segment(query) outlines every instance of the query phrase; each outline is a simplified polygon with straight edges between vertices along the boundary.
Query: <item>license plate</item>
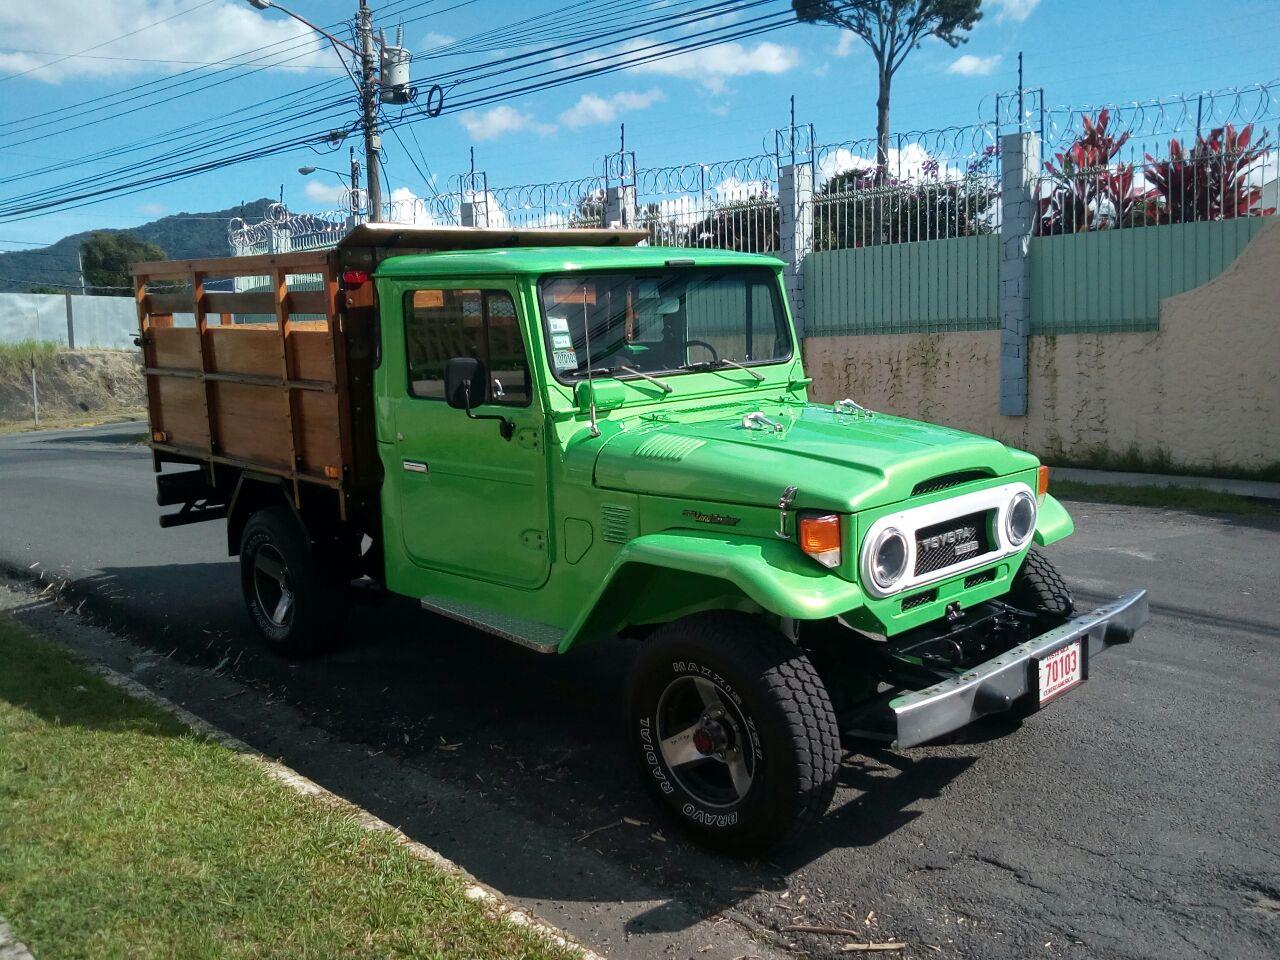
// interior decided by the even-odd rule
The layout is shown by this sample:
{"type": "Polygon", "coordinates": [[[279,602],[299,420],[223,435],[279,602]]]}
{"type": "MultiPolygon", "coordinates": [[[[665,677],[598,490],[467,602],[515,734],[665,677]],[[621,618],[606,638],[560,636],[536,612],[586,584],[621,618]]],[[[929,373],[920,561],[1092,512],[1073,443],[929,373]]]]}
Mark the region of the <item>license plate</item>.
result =
{"type": "Polygon", "coordinates": [[[1083,668],[1080,641],[1076,641],[1038,661],[1039,702],[1041,706],[1061,694],[1080,684],[1083,679],[1083,668]]]}

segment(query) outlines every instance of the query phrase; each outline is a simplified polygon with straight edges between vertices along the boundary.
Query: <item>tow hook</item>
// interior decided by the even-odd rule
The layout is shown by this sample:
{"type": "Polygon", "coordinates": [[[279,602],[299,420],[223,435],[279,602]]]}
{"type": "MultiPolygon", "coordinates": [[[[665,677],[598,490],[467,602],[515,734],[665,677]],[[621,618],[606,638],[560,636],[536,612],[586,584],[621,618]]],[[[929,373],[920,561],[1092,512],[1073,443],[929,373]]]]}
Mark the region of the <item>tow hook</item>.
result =
{"type": "Polygon", "coordinates": [[[958,601],[948,604],[945,610],[945,617],[948,623],[954,624],[964,619],[965,615],[958,601]]]}

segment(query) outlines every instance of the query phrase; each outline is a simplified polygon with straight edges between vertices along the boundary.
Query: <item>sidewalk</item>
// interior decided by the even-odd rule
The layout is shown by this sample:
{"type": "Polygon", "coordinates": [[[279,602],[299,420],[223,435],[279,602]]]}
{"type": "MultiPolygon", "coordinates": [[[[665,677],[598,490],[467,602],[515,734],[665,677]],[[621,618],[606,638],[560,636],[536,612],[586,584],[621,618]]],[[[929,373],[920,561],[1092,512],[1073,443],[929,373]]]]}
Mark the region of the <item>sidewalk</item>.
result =
{"type": "Polygon", "coordinates": [[[1233,494],[1242,497],[1280,501],[1280,483],[1193,476],[1123,472],[1061,467],[1053,467],[1051,471],[1051,489],[1053,479],[1067,480],[1089,485],[1111,485],[1143,487],[1174,487],[1188,489],[1198,489],[1233,494]]]}

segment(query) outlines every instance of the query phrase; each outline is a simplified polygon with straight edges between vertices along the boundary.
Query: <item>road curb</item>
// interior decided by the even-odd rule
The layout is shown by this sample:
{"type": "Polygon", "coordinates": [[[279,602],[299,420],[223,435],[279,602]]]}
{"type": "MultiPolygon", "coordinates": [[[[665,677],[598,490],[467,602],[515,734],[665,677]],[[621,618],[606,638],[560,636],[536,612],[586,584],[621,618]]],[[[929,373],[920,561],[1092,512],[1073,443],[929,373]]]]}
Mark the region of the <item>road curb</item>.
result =
{"type": "Polygon", "coordinates": [[[0,915],[0,960],[35,960],[28,948],[16,938],[7,922],[0,915]]]}
{"type": "MultiPolygon", "coordinates": [[[[165,712],[196,733],[232,751],[276,781],[302,795],[316,799],[349,815],[362,829],[391,836],[400,847],[416,858],[460,880],[467,898],[480,903],[491,917],[532,932],[551,945],[575,952],[584,960],[606,960],[602,956],[580,944],[563,931],[526,909],[512,904],[501,891],[481,882],[460,865],[420,842],[413,840],[396,827],[349,800],[332,792],[282,763],[268,757],[240,739],[153,691],[141,683],[103,664],[74,655],[112,686],[165,712]]],[[[16,953],[9,954],[10,941],[5,939],[7,928],[0,918],[0,960],[33,960],[21,943],[11,941],[16,953]]]]}

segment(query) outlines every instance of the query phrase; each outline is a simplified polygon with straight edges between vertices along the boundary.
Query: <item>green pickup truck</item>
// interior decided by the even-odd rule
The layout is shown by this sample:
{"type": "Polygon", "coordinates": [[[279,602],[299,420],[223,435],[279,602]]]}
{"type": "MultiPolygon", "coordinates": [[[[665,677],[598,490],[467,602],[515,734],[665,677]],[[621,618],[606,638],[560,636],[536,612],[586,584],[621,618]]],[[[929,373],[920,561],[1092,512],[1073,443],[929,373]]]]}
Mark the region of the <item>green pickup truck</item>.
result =
{"type": "Polygon", "coordinates": [[[135,266],[160,505],[180,506],[161,525],[226,519],[229,553],[239,555],[247,610],[266,641],[285,655],[314,654],[340,638],[348,593],[361,583],[415,599],[427,610],[546,654],[565,654],[605,636],[635,640],[625,704],[625,744],[656,802],[704,843],[739,855],[760,852],[823,814],[834,794],[843,741],[861,737],[903,749],[937,739],[989,714],[1037,708],[1088,679],[1095,654],[1130,639],[1148,617],[1145,590],[1082,613],[1041,548],[1069,535],[1074,527],[1035,457],[986,438],[870,410],[854,399],[812,403],[778,259],[735,252],[643,246],[638,232],[426,229],[367,224],[330,252],[135,266]],[[236,293],[214,293],[213,279],[254,276],[258,286],[236,293]]]}

